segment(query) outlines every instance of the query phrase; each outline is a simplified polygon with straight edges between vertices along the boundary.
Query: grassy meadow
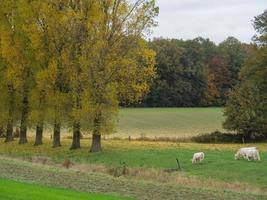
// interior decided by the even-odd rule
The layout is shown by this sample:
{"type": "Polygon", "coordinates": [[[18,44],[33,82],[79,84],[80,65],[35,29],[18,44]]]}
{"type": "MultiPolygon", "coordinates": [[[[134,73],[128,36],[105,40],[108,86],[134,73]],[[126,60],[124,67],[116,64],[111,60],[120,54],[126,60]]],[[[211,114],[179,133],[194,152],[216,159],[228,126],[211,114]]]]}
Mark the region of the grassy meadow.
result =
{"type": "MultiPolygon", "coordinates": [[[[134,139],[135,138],[145,137],[154,139],[155,138],[186,138],[200,134],[213,132],[217,130],[224,131],[222,127],[222,123],[224,120],[223,112],[223,108],[218,108],[215,107],[211,108],[121,108],[118,113],[117,122],[116,126],[115,133],[108,135],[103,136],[108,139],[113,138],[122,138],[124,139],[130,137],[134,139]]],[[[45,131],[45,137],[48,138],[51,136],[52,131],[52,127],[47,128],[45,131]]],[[[65,136],[72,136],[71,130],[63,129],[61,133],[65,136]]],[[[29,135],[34,136],[36,130],[31,130],[29,135]]],[[[91,135],[89,133],[82,132],[86,137],[91,135]]]]}
{"type": "Polygon", "coordinates": [[[222,131],[222,123],[224,119],[223,112],[223,108],[124,108],[120,109],[118,121],[117,133],[113,134],[112,137],[122,137],[124,138],[129,136],[133,137],[177,137],[175,138],[188,137],[193,136],[202,133],[209,133],[213,131],[218,130],[222,131]]]}
{"type": "Polygon", "coordinates": [[[266,168],[267,164],[267,149],[266,144],[251,144],[249,145],[257,146],[261,153],[261,162],[249,162],[245,160],[235,160],[234,155],[235,151],[244,145],[238,144],[217,144],[219,145],[209,144],[181,143],[151,142],[123,141],[103,141],[103,152],[97,153],[88,153],[90,140],[82,140],[82,149],[75,151],[69,151],[71,140],[63,140],[63,147],[56,149],[51,149],[51,145],[47,140],[45,145],[38,147],[33,147],[33,140],[28,144],[19,146],[13,143],[5,144],[1,140],[0,151],[0,155],[26,159],[27,160],[33,160],[37,157],[48,157],[55,163],[62,164],[65,159],[69,159],[76,165],[84,164],[91,165],[97,165],[105,167],[121,167],[125,165],[129,168],[153,169],[160,170],[177,168],[176,157],[180,162],[182,174],[189,177],[195,177],[203,180],[208,179],[233,183],[238,182],[246,184],[251,184],[258,187],[263,187],[267,188],[266,168]],[[205,152],[205,161],[198,165],[192,165],[191,160],[193,153],[200,151],[205,152]]]}
{"type": "MultiPolygon", "coordinates": [[[[104,194],[109,196],[102,196],[96,195],[102,200],[111,196],[129,197],[138,200],[160,200],[164,199],[173,200],[181,199],[190,200],[202,199],[215,200],[250,200],[267,199],[260,189],[257,193],[246,190],[246,187],[241,187],[239,191],[233,191],[233,185],[229,184],[221,185],[221,183],[215,185],[215,182],[211,182],[214,188],[206,188],[204,182],[194,181],[188,178],[179,177],[178,175],[172,175],[155,173],[156,177],[162,177],[158,180],[148,180],[148,173],[142,174],[143,179],[140,180],[127,177],[115,177],[96,171],[85,171],[77,170],[73,167],[68,169],[64,169],[56,166],[48,166],[48,165],[32,163],[21,160],[17,160],[1,157],[0,162],[1,168],[0,175],[4,180],[9,179],[17,182],[28,183],[38,186],[53,188],[63,188],[72,191],[80,192],[83,194],[76,194],[82,196],[86,193],[89,200],[92,193],[104,194]],[[167,177],[175,177],[174,181],[168,180],[167,177]],[[219,190],[218,188],[223,188],[223,190],[219,190]],[[232,190],[228,190],[230,186],[232,190]]],[[[60,194],[54,191],[49,190],[45,191],[60,194]]],[[[13,194],[13,197],[19,198],[20,196],[13,194]]],[[[63,189],[62,200],[63,198],[65,194],[63,189]]]]}
{"type": "MultiPolygon", "coordinates": [[[[267,158],[267,143],[241,144],[206,144],[174,142],[113,140],[106,139],[102,141],[103,151],[98,153],[89,153],[89,147],[92,141],[87,137],[81,140],[81,149],[74,151],[70,151],[71,139],[62,136],[62,147],[56,148],[51,148],[52,141],[47,132],[43,146],[33,146],[34,138],[30,133],[29,144],[19,145],[17,139],[10,143],[4,143],[4,139],[0,139],[0,193],[7,199],[14,199],[11,193],[1,192],[1,184],[8,186],[14,184],[13,188],[19,187],[22,193],[32,190],[36,191],[29,198],[36,199],[40,193],[52,194],[55,200],[58,195],[62,197],[67,196],[77,200],[86,197],[96,199],[111,199],[115,196],[126,197],[137,199],[151,199],[158,200],[168,197],[167,200],[186,199],[267,199],[267,178],[266,174],[267,158]],[[234,159],[234,154],[239,148],[245,146],[256,146],[260,151],[261,161],[258,162],[234,159]],[[191,161],[193,153],[203,151],[206,155],[203,163],[193,165],[191,161]],[[177,170],[176,158],[178,158],[181,169],[177,170]],[[32,184],[24,184],[24,188],[19,186],[20,182],[32,184]],[[101,194],[95,196],[91,193],[101,194]],[[12,180],[17,182],[8,182],[12,180]],[[69,193],[66,189],[70,189],[69,193]]],[[[136,137],[175,137],[179,138],[192,136],[200,133],[211,132],[217,130],[222,130],[221,125],[223,118],[222,108],[166,108],[147,109],[137,108],[135,109],[121,109],[118,120],[118,133],[108,136],[121,138],[136,137]]]]}

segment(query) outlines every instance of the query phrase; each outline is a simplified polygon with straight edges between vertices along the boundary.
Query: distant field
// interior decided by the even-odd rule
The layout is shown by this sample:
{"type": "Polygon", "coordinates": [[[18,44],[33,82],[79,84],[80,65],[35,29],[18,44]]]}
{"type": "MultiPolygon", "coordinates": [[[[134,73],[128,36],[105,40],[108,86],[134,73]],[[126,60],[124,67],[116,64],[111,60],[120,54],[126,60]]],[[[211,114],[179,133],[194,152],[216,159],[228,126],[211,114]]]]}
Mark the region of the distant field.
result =
{"type": "Polygon", "coordinates": [[[117,133],[112,135],[112,137],[123,137],[125,138],[129,136],[134,137],[169,137],[186,137],[196,135],[200,133],[208,133],[217,130],[222,130],[222,123],[224,119],[223,112],[223,108],[125,108],[120,110],[118,121],[117,133]]]}
{"type": "Polygon", "coordinates": [[[19,182],[2,179],[0,179],[0,199],[7,200],[50,200],[48,199],[55,200],[126,200],[130,198],[108,197],[110,196],[92,194],[79,192],[75,192],[70,190],[62,189],[58,189],[31,184],[21,183],[19,182]]]}
{"type": "MultiPolygon", "coordinates": [[[[193,136],[204,133],[209,133],[218,130],[223,132],[222,123],[224,120],[223,112],[223,108],[122,108],[119,112],[118,118],[117,119],[116,132],[110,135],[105,135],[104,138],[128,138],[130,135],[132,139],[133,138],[147,137],[150,138],[160,137],[179,138],[183,138],[193,136]]],[[[50,128],[46,128],[44,136],[49,139],[53,130],[51,126],[50,128]]],[[[67,136],[65,135],[71,136],[72,134],[71,130],[66,129],[62,128],[62,135],[67,136]]],[[[31,129],[29,132],[29,136],[34,136],[36,131],[31,129]]],[[[88,136],[91,136],[91,134],[83,133],[88,136]]]]}

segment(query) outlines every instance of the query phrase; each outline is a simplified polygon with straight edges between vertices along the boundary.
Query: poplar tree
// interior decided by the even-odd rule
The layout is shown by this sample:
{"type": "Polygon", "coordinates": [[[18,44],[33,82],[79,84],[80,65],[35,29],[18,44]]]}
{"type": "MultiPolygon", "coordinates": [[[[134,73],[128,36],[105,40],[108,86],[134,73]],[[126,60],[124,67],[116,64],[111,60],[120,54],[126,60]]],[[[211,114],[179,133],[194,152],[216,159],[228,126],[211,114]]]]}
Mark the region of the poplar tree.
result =
{"type": "Polygon", "coordinates": [[[47,65],[47,69],[44,70],[40,76],[41,76],[39,83],[45,87],[47,103],[47,120],[53,127],[53,147],[57,147],[61,146],[60,135],[62,127],[64,124],[65,117],[68,112],[69,90],[69,77],[67,73],[66,67],[64,60],[66,60],[66,48],[71,39],[68,33],[68,25],[69,3],[66,1],[43,1],[43,6],[41,11],[42,19],[41,23],[45,25],[45,28],[43,32],[46,44],[45,49],[48,48],[46,53],[49,59],[46,61],[47,65]],[[44,86],[44,82],[46,82],[44,86]]]}
{"type": "MultiPolygon", "coordinates": [[[[31,83],[32,74],[31,71],[34,64],[34,59],[32,55],[32,51],[29,47],[29,41],[25,33],[25,29],[27,29],[27,25],[23,16],[24,8],[23,1],[6,1],[2,3],[1,14],[1,41],[2,57],[4,58],[7,70],[5,74],[6,86],[9,101],[8,104],[9,109],[8,113],[6,141],[10,141],[12,137],[13,126],[14,120],[15,96],[16,94],[19,98],[18,103],[20,110],[20,135],[19,144],[27,143],[27,126],[29,110],[29,94],[31,83]]],[[[19,113],[16,113],[17,116],[19,113]]]]}
{"type": "Polygon", "coordinates": [[[48,27],[45,14],[47,10],[48,1],[29,1],[31,2],[26,2],[27,12],[25,12],[25,16],[28,20],[28,29],[26,30],[30,41],[30,46],[34,51],[35,60],[36,60],[35,66],[34,77],[34,86],[31,91],[30,100],[31,104],[30,121],[30,125],[36,128],[36,132],[35,141],[34,145],[37,146],[43,144],[43,135],[45,120],[47,120],[48,102],[49,81],[50,81],[49,76],[48,69],[49,61],[51,56],[51,52],[49,48],[48,27]]]}
{"type": "Polygon", "coordinates": [[[142,39],[150,28],[156,25],[154,18],[158,14],[158,10],[153,0],[138,0],[134,1],[120,0],[104,0],[94,2],[94,6],[95,14],[88,23],[88,27],[90,27],[90,34],[88,34],[83,46],[81,64],[86,75],[87,80],[85,94],[85,102],[91,113],[92,133],[92,143],[90,151],[95,152],[101,151],[101,135],[112,132],[115,118],[118,108],[120,100],[127,101],[139,101],[149,89],[149,84],[155,73],[154,66],[154,52],[150,50],[142,39]]]}
{"type": "MultiPolygon", "coordinates": [[[[82,54],[82,46],[84,42],[87,35],[90,34],[88,29],[87,24],[91,17],[92,8],[94,1],[70,1],[69,6],[68,30],[71,39],[68,43],[66,48],[65,64],[67,66],[66,70],[68,71],[69,81],[70,104],[69,119],[69,127],[72,127],[73,136],[72,139],[72,144],[70,148],[71,150],[80,148],[81,130],[82,123],[84,112],[82,101],[84,89],[84,73],[80,65],[79,61],[82,54]]],[[[90,115],[90,112],[85,115],[90,115]]]]}

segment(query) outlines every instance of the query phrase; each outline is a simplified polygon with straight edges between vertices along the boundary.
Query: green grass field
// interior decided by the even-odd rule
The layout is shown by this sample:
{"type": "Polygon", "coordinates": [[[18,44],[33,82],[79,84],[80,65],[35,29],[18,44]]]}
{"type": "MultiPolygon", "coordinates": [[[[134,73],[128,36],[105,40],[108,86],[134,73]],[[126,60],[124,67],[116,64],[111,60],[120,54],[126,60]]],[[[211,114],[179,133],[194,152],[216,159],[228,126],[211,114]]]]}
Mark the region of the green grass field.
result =
{"type": "MultiPolygon", "coordinates": [[[[249,193],[250,190],[246,190],[246,188],[241,188],[237,191],[233,190],[231,185],[226,185],[227,187],[221,185],[217,185],[211,189],[207,189],[203,181],[193,185],[188,183],[187,180],[177,180],[176,182],[151,180],[139,180],[125,177],[115,178],[112,176],[96,172],[80,172],[70,169],[66,169],[27,162],[19,160],[12,160],[4,158],[0,158],[0,164],[1,168],[0,173],[0,177],[6,180],[8,179],[24,183],[43,185],[42,187],[57,188],[64,188],[71,191],[75,190],[76,191],[94,193],[105,194],[115,196],[131,197],[137,200],[160,200],[164,199],[173,200],[181,199],[186,200],[194,200],[198,199],[219,200],[262,200],[267,199],[267,195],[259,192],[255,193],[249,193]]],[[[21,197],[20,188],[14,192],[12,200],[21,197]]],[[[31,191],[34,195],[36,190],[30,190],[31,191]]],[[[10,192],[13,191],[9,186],[10,192]]],[[[8,198],[0,198],[4,200],[8,198]]],[[[7,193],[6,188],[4,193],[7,193]]],[[[43,192],[50,192],[50,190],[46,191],[43,192]]],[[[54,198],[46,198],[49,199],[56,199],[54,198]]],[[[42,198],[35,198],[38,200],[42,198]]],[[[30,197],[33,194],[29,194],[30,197]]],[[[164,177],[166,180],[166,175],[164,177]]],[[[7,185],[12,187],[12,185],[7,185]]]]}
{"type": "Polygon", "coordinates": [[[50,200],[48,199],[55,200],[128,200],[126,199],[131,200],[128,198],[110,197],[111,196],[100,195],[85,193],[77,192],[69,190],[63,189],[59,189],[48,187],[41,186],[37,185],[29,184],[18,182],[2,179],[0,179],[0,199],[7,200],[50,200]]]}
{"type": "MultiPolygon", "coordinates": [[[[84,195],[90,197],[94,193],[108,195],[132,197],[138,199],[149,199],[160,200],[165,198],[169,200],[184,199],[249,199],[267,199],[267,173],[266,169],[267,163],[267,143],[243,144],[209,144],[166,142],[115,140],[102,140],[103,151],[98,153],[88,153],[91,141],[87,136],[81,142],[82,148],[75,151],[70,151],[71,140],[62,133],[62,148],[51,148],[52,141],[46,137],[42,146],[33,146],[34,138],[29,136],[29,144],[19,145],[17,139],[11,143],[4,143],[4,139],[0,139],[0,181],[6,187],[16,188],[17,185],[22,192],[35,191],[31,195],[39,195],[38,192],[52,195],[54,200],[58,196],[66,195],[71,198],[76,195],[75,199],[83,199],[84,195]],[[256,146],[260,151],[261,161],[257,162],[242,160],[234,161],[234,154],[239,148],[246,146],[256,146]],[[205,155],[204,163],[193,165],[191,161],[193,153],[203,151],[205,155]],[[36,189],[24,189],[15,182],[4,182],[8,179],[25,182],[35,183],[46,186],[39,186],[23,184],[27,187],[36,187],[36,189]],[[125,164],[129,172],[121,178],[115,178],[114,170],[122,169],[125,164]],[[163,170],[176,168],[176,159],[178,157],[182,170],[169,174],[163,170]],[[63,163],[68,158],[73,164],[70,169],[63,168],[63,163]],[[50,187],[70,189],[70,193],[63,189],[56,189],[50,187]],[[78,193],[73,191],[79,191],[87,193],[78,193]],[[48,161],[43,163],[42,158],[48,161]]],[[[108,136],[124,138],[130,137],[172,137],[181,138],[222,129],[221,124],[224,118],[222,108],[200,108],[138,109],[121,109],[118,123],[118,133],[108,136]]],[[[0,199],[24,200],[12,189],[10,194],[6,188],[2,193],[0,184],[0,199]]],[[[92,199],[103,198],[112,199],[113,197],[97,195],[92,199]]],[[[40,199],[26,193],[27,199],[40,199]]],[[[43,199],[52,199],[48,197],[43,199]]]]}
{"type": "Polygon", "coordinates": [[[5,155],[27,159],[36,156],[45,156],[50,158],[57,163],[62,163],[67,158],[77,164],[98,164],[110,167],[119,167],[123,161],[131,168],[149,168],[164,169],[176,167],[176,158],[179,158],[183,173],[187,176],[193,176],[202,179],[211,179],[220,181],[235,182],[239,182],[251,184],[262,187],[267,187],[267,178],[266,174],[267,158],[267,148],[266,144],[249,144],[249,145],[257,146],[261,153],[261,162],[249,162],[245,160],[234,161],[234,152],[243,145],[236,144],[220,144],[216,145],[212,144],[196,144],[192,143],[187,144],[156,142],[140,142],[118,141],[103,141],[103,152],[97,153],[89,153],[90,140],[83,140],[82,143],[83,148],[76,151],[68,151],[71,140],[64,140],[61,148],[53,149],[47,140],[45,145],[38,147],[33,147],[33,140],[30,144],[22,145],[17,145],[17,142],[6,144],[0,141],[0,155],[5,155]],[[193,152],[205,151],[205,160],[202,164],[196,165],[191,165],[191,160],[193,152]]]}
{"type": "MultiPolygon", "coordinates": [[[[175,158],[179,158],[182,172],[189,176],[196,176],[205,179],[211,179],[232,182],[242,182],[254,184],[260,186],[267,187],[267,178],[266,174],[267,158],[267,153],[261,153],[262,158],[261,162],[250,162],[243,160],[238,161],[234,160],[234,152],[228,151],[204,150],[206,157],[204,162],[198,165],[192,165],[191,159],[194,152],[202,151],[202,149],[180,149],[174,148],[172,149],[144,149],[140,150],[136,149],[135,150],[131,149],[122,151],[118,150],[108,150],[98,154],[93,154],[87,157],[78,158],[84,163],[93,163],[102,164],[108,166],[120,166],[120,163],[125,162],[130,167],[155,168],[165,169],[177,167],[175,158]]],[[[75,161],[75,156],[71,158],[75,161]]]]}
{"type": "Polygon", "coordinates": [[[186,137],[203,133],[209,133],[213,131],[218,130],[222,131],[222,123],[224,119],[223,112],[223,108],[125,108],[120,110],[118,121],[117,133],[113,134],[112,137],[139,137],[143,136],[148,137],[186,137]]]}

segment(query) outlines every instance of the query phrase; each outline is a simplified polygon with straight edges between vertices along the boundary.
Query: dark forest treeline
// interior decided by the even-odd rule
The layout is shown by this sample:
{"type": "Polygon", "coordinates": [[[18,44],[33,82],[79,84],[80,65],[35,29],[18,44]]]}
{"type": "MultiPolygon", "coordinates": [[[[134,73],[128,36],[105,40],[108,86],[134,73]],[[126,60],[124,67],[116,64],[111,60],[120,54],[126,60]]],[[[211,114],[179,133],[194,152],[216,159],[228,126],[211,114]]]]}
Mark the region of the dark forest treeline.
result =
{"type": "Polygon", "coordinates": [[[225,105],[227,94],[231,89],[239,83],[239,72],[246,59],[255,47],[255,44],[246,44],[242,43],[237,39],[233,37],[229,37],[224,41],[217,45],[208,39],[205,39],[200,37],[192,40],[184,40],[157,38],[150,42],[149,45],[156,53],[156,62],[157,76],[153,83],[150,92],[139,106],[150,107],[169,107],[220,106],[225,105]]]}

